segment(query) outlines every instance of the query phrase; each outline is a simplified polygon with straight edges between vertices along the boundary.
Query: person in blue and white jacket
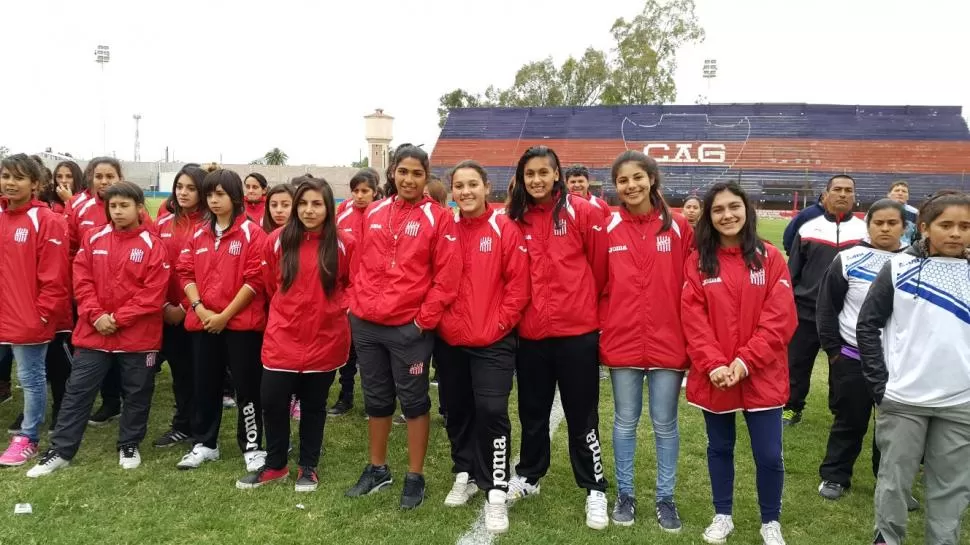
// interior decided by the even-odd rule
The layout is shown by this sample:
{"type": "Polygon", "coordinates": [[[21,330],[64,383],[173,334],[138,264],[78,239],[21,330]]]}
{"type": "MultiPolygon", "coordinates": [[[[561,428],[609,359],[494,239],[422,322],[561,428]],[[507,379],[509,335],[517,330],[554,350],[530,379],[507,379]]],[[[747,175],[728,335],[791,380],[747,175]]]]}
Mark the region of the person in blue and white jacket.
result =
{"type": "Polygon", "coordinates": [[[876,441],[882,455],[875,491],[875,544],[900,544],[904,539],[907,522],[907,500],[924,451],[926,543],[951,544],[960,543],[960,520],[970,500],[970,383],[970,195],[947,190],[936,194],[921,207],[918,222],[923,239],[916,245],[887,261],[874,281],[860,311],[856,332],[864,376],[877,405],[876,441]]]}
{"type": "MultiPolygon", "coordinates": [[[[817,329],[822,349],[829,357],[829,407],[834,417],[828,440],[825,458],[819,469],[821,480],[818,493],[825,499],[838,500],[850,486],[854,464],[861,451],[874,404],[863,376],[856,337],[856,327],[859,311],[873,281],[886,262],[906,247],[900,240],[906,224],[903,205],[886,197],[874,203],[867,213],[868,240],[854,247],[840,252],[832,262],[820,286],[816,310],[817,329]]],[[[873,447],[873,474],[878,473],[879,451],[873,447]]]]}

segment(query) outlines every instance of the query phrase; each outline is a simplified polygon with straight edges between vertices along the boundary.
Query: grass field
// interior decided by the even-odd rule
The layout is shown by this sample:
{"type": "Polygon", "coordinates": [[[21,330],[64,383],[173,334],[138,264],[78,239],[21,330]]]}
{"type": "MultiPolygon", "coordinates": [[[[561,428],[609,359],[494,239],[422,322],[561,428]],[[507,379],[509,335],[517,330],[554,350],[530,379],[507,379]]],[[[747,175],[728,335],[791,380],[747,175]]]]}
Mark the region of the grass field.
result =
{"type": "MultiPolygon", "coordinates": [[[[118,467],[115,446],[117,425],[89,429],[73,466],[41,480],[26,479],[23,469],[3,469],[0,479],[0,544],[81,544],[190,543],[194,544],[333,543],[344,545],[379,543],[410,544],[448,544],[457,542],[477,520],[482,504],[481,494],[465,508],[450,509],[441,505],[452,481],[448,442],[440,417],[434,417],[427,463],[428,496],[425,505],[410,513],[397,508],[406,462],[405,429],[396,425],[392,433],[389,462],[397,480],[388,491],[353,501],[342,495],[355,482],[366,461],[366,426],[359,398],[353,413],[326,422],[325,452],[320,465],[321,489],[312,494],[296,494],[291,483],[247,492],[236,490],[233,483],[245,470],[234,437],[235,410],[225,411],[221,445],[223,459],[195,471],[181,472],[174,468],[184,450],[157,450],[149,443],[167,428],[173,402],[167,365],[158,379],[148,438],[143,446],[143,467],[126,473],[118,467]],[[33,515],[13,515],[14,503],[32,503],[33,515]]],[[[554,438],[552,467],[539,497],[522,501],[510,510],[511,532],[495,541],[505,544],[529,543],[696,544],[712,515],[706,460],[706,440],[700,411],[682,404],[680,417],[681,451],[676,499],[686,528],[677,536],[662,533],[651,518],[655,462],[650,422],[645,412],[640,427],[636,485],[641,504],[637,524],[629,528],[613,526],[599,533],[584,525],[583,494],[574,484],[569,464],[564,424],[554,438]]],[[[828,502],[817,496],[817,467],[823,455],[830,417],[826,405],[827,368],[820,359],[803,423],[785,434],[786,481],[782,526],[791,545],[867,543],[871,540],[873,480],[868,447],[860,458],[851,492],[838,503],[828,502]]],[[[737,544],[761,543],[751,450],[741,424],[737,454],[736,532],[729,542],[737,544]]],[[[612,477],[612,405],[609,381],[601,382],[601,431],[607,475],[612,477]]],[[[0,406],[0,423],[6,424],[18,413],[22,401],[18,390],[14,402],[0,406]]],[[[779,242],[784,222],[762,222],[763,235],[779,242]]],[[[922,515],[911,516],[911,543],[922,543],[922,515]]],[[[516,403],[512,402],[513,437],[518,437],[516,403]]],[[[610,489],[611,509],[616,489],[610,489]]]]}

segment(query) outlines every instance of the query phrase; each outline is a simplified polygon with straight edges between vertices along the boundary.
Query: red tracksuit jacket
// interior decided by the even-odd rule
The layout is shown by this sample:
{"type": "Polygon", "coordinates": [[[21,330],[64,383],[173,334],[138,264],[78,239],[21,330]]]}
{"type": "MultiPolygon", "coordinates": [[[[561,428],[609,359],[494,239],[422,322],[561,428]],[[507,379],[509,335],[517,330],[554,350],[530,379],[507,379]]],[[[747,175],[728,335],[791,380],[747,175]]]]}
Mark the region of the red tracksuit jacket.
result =
{"type": "Polygon", "coordinates": [[[587,200],[603,217],[604,224],[609,222],[612,215],[613,211],[607,203],[607,202],[591,193],[587,193],[587,200]]]}
{"type": "Polygon", "coordinates": [[[266,201],[265,197],[254,203],[244,199],[245,201],[245,210],[250,219],[259,224],[263,223],[262,222],[265,211],[266,201]]]}
{"type": "Polygon", "coordinates": [[[554,198],[553,203],[530,206],[525,213],[521,226],[530,258],[531,298],[519,327],[520,336],[526,339],[539,340],[550,337],[576,336],[596,331],[600,328],[597,309],[599,295],[605,286],[608,274],[606,233],[600,214],[585,199],[568,194],[566,204],[560,212],[560,225],[555,229],[553,225],[554,198]]]}
{"type": "Polygon", "coordinates": [[[36,200],[16,210],[8,210],[9,202],[4,197],[0,202],[0,301],[0,344],[38,344],[48,342],[54,337],[55,332],[71,321],[70,292],[69,288],[67,227],[63,217],[50,210],[45,203],[36,200]]]}
{"type": "Polygon", "coordinates": [[[279,238],[283,230],[277,230],[267,238],[264,253],[264,270],[267,294],[271,298],[261,357],[264,368],[269,370],[302,373],[333,371],[346,363],[351,345],[351,336],[347,314],[350,279],[350,266],[355,244],[352,237],[338,232],[338,253],[335,290],[329,298],[325,293],[319,277],[318,253],[320,234],[305,232],[299,250],[299,268],[296,278],[288,290],[282,292],[282,251],[279,238]]]}
{"type": "MultiPolygon", "coordinates": [[[[154,225],[153,233],[161,239],[166,250],[168,262],[177,266],[181,250],[187,246],[190,238],[199,228],[198,224],[202,218],[202,213],[197,211],[191,214],[183,216],[177,219],[171,212],[159,217],[154,225]]],[[[175,306],[181,306],[186,313],[191,312],[190,304],[181,285],[178,274],[172,273],[170,277],[166,299],[166,303],[175,306]]]]}
{"type": "Polygon", "coordinates": [[[657,368],[683,370],[689,367],[681,320],[681,298],[685,260],[693,248],[693,232],[685,218],[673,213],[670,230],[657,234],[663,222],[659,209],[644,215],[631,215],[624,206],[612,214],[606,228],[609,247],[609,279],[599,305],[599,314],[602,327],[600,342],[600,360],[609,367],[657,368]]]}
{"type": "Polygon", "coordinates": [[[344,207],[343,210],[338,210],[336,220],[338,229],[343,232],[351,234],[355,240],[360,241],[363,228],[365,214],[365,210],[353,206],[352,201],[343,201],[346,202],[351,202],[351,204],[344,207]]]}
{"type": "Polygon", "coordinates": [[[456,300],[445,310],[436,333],[447,343],[454,346],[485,347],[505,337],[518,325],[529,298],[529,263],[524,238],[518,226],[507,216],[488,209],[482,216],[475,218],[454,217],[461,246],[463,267],[456,300]]]}
{"type": "Polygon", "coordinates": [[[150,233],[149,226],[141,225],[129,231],[117,231],[109,224],[85,236],[73,263],[74,289],[78,307],[78,322],[73,335],[73,343],[76,347],[109,352],[139,352],[158,351],[161,346],[163,319],[162,308],[171,269],[162,240],[150,233]],[[112,314],[118,325],[117,333],[106,336],[99,333],[93,324],[104,314],[112,314]]]}
{"type": "Polygon", "coordinates": [[[698,253],[689,256],[685,269],[686,280],[682,300],[682,318],[688,353],[692,362],[687,385],[687,398],[690,403],[714,413],[783,407],[789,396],[789,382],[787,346],[797,326],[797,316],[788,268],[780,251],[766,243],[762,270],[752,271],[745,264],[739,248],[719,249],[720,272],[716,278],[708,278],[698,271],[698,253]],[[750,375],[733,387],[721,392],[709,379],[710,373],[721,366],[729,366],[735,358],[742,359],[750,375]]]}
{"type": "MultiPolygon", "coordinates": [[[[109,223],[104,202],[98,195],[82,199],[79,197],[73,206],[68,221],[71,245],[71,257],[75,254],[80,247],[82,238],[91,230],[103,227],[109,223]]],[[[147,213],[143,213],[140,218],[140,223],[150,229],[153,223],[147,213]]]]}
{"type": "Polygon", "coordinates": [[[429,197],[411,205],[395,196],[371,204],[366,210],[353,279],[353,296],[351,300],[351,311],[359,318],[387,326],[399,326],[415,320],[424,331],[436,328],[446,307],[454,301],[457,295],[462,265],[453,215],[429,197]]]}
{"type": "MultiPolygon", "coordinates": [[[[229,305],[243,286],[248,286],[255,294],[249,305],[229,320],[226,329],[238,331],[263,331],[266,323],[266,302],[263,281],[262,261],[263,245],[267,236],[259,225],[241,215],[218,239],[208,223],[198,224],[197,229],[181,252],[176,269],[182,291],[191,283],[196,284],[202,302],[206,308],[214,312],[221,312],[229,305]]],[[[192,332],[203,331],[202,323],[193,311],[189,310],[185,322],[186,330],[192,332]]]]}

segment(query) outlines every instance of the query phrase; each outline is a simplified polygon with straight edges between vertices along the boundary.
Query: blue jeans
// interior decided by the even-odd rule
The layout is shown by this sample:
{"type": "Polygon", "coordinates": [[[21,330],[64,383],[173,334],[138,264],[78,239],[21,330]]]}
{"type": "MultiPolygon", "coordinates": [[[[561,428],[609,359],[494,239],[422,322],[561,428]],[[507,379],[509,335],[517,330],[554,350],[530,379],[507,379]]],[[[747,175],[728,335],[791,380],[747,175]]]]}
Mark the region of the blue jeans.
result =
{"type": "MultiPolygon", "coordinates": [[[[756,480],[762,523],[779,521],[785,473],[782,450],[782,409],[743,412],[747,426],[756,467],[756,480]]],[[[732,515],[735,471],[734,464],[734,452],[736,437],[736,413],[716,414],[703,411],[708,439],[708,462],[715,514],[732,515]]]]}
{"type": "Polygon", "coordinates": [[[35,443],[39,441],[39,429],[45,418],[47,399],[46,370],[46,356],[48,343],[30,345],[0,345],[0,360],[11,350],[17,363],[17,374],[24,396],[24,416],[20,432],[35,443]]]}
{"type": "Polygon", "coordinates": [[[657,465],[656,500],[673,500],[679,451],[678,404],[684,372],[664,369],[646,371],[632,368],[610,369],[615,408],[613,435],[614,456],[619,494],[635,495],[633,487],[637,429],[643,405],[642,401],[644,374],[648,385],[649,411],[655,437],[657,465]]]}

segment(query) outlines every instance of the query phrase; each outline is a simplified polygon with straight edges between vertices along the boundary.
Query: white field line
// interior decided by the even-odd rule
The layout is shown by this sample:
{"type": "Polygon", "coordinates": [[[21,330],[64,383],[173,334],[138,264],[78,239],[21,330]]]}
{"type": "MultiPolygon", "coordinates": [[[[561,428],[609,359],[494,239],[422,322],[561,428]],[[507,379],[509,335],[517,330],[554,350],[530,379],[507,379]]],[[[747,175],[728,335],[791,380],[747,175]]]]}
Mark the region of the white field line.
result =
{"type": "MultiPolygon", "coordinates": [[[[467,532],[458,539],[457,545],[492,545],[495,536],[485,529],[484,513],[484,506],[482,512],[476,520],[469,528],[467,532]]],[[[564,413],[558,389],[557,389],[550,415],[550,439],[553,438],[558,428],[564,419],[564,413]]],[[[517,457],[510,466],[510,474],[518,461],[517,457]]]]}

